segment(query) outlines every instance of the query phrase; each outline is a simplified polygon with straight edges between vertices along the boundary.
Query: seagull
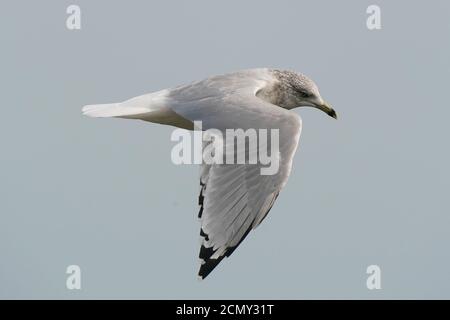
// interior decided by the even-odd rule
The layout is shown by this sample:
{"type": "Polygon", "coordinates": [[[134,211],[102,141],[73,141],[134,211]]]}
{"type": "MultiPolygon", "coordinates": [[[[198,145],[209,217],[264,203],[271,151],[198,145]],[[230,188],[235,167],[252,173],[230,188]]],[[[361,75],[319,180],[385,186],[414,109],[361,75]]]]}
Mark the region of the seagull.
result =
{"type": "Polygon", "coordinates": [[[170,89],[166,89],[132,98],[124,102],[83,106],[82,113],[90,117],[112,117],[142,120],[195,131],[194,121],[202,121],[202,130],[215,129],[224,131],[230,128],[238,129],[267,128],[279,130],[279,169],[274,175],[260,175],[261,164],[247,164],[202,163],[200,173],[199,217],[201,225],[200,232],[201,241],[199,278],[204,279],[225,257],[229,257],[251,231],[259,225],[268,214],[290,174],[302,127],[301,117],[290,110],[297,107],[314,107],[337,119],[336,111],[323,100],[315,83],[305,75],[292,71],[268,68],[255,68],[216,76],[170,89]]]}

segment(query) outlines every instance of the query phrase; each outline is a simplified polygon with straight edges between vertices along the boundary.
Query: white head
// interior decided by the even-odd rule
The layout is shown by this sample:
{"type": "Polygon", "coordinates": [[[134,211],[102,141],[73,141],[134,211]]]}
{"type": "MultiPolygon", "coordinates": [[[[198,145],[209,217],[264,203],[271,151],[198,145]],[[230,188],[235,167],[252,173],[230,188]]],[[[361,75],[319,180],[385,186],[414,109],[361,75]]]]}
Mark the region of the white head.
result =
{"type": "Polygon", "coordinates": [[[270,70],[278,81],[278,82],[270,88],[267,88],[257,93],[257,95],[266,100],[281,107],[288,109],[305,106],[315,107],[323,111],[333,118],[338,119],[335,110],[322,98],[316,85],[313,81],[304,75],[292,71],[270,70]]]}

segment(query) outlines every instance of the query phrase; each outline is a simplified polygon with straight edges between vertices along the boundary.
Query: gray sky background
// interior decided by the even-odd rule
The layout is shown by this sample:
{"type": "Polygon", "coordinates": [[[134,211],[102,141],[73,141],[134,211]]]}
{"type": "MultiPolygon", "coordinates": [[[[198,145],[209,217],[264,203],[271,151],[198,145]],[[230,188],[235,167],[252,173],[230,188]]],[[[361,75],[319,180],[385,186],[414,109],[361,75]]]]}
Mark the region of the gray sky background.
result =
{"type": "Polygon", "coordinates": [[[0,130],[1,161],[0,172],[0,298],[295,298],[450,298],[450,260],[449,149],[450,3],[446,1],[177,1],[4,1],[0,15],[2,111],[0,130]],[[319,86],[323,97],[333,104],[340,118],[338,122],[313,109],[296,109],[303,119],[303,131],[290,180],[264,223],[246,239],[230,259],[226,259],[205,281],[198,281],[199,224],[197,220],[198,166],[174,166],[170,160],[170,127],[129,120],[86,118],[79,111],[84,104],[120,101],[141,94],[240,69],[265,66],[292,69],[309,75],[319,86]],[[65,286],[67,265],[78,264],[82,270],[82,291],[68,291],[65,286]],[[82,11],[82,31],[70,31],[65,27],[67,5],[78,4],[82,11]],[[372,3],[381,6],[382,30],[370,32],[366,27],[366,7],[372,3]],[[366,268],[373,263],[382,268],[382,290],[369,291],[366,287],[366,268]]]}

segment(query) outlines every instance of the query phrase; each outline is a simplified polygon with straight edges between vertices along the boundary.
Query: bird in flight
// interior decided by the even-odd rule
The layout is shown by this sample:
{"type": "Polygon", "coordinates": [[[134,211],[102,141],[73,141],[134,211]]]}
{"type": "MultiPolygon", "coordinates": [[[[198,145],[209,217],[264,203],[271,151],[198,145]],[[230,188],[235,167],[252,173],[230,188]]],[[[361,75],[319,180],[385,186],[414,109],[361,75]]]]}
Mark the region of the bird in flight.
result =
{"type": "Polygon", "coordinates": [[[140,120],[174,126],[180,128],[194,130],[194,122],[201,121],[203,130],[216,129],[224,132],[228,129],[279,129],[279,166],[276,174],[264,175],[260,173],[261,163],[241,163],[237,164],[219,163],[203,163],[200,174],[199,217],[201,221],[200,235],[202,239],[199,257],[201,261],[199,276],[202,280],[219,264],[224,257],[229,257],[250,232],[260,224],[267,215],[279,193],[286,183],[290,173],[294,154],[297,148],[302,126],[301,118],[290,110],[297,107],[309,106],[319,109],[336,119],[336,112],[323,100],[315,83],[306,76],[296,72],[266,68],[256,68],[212,77],[186,85],[142,95],[119,103],[88,105],[82,108],[83,115],[94,117],[114,117],[140,120]]]}

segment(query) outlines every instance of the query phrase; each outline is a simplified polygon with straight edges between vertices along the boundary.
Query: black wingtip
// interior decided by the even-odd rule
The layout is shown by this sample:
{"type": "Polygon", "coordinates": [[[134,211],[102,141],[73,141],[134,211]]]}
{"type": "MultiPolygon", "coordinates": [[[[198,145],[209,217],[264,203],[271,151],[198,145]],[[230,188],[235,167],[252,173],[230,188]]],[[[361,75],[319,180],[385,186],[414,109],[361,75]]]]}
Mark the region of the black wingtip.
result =
{"type": "MultiPolygon", "coordinates": [[[[202,279],[206,278],[212,271],[221,261],[224,257],[224,255],[216,259],[212,259],[211,257],[213,256],[216,251],[211,247],[205,247],[203,244],[200,249],[199,256],[200,260],[201,258],[202,263],[199,270],[198,276],[202,279]]],[[[208,241],[208,235],[202,231],[204,230],[202,228],[201,231],[201,235],[206,239],[204,240],[208,241]]]]}
{"type": "MultiPolygon", "coordinates": [[[[203,263],[201,264],[198,275],[201,280],[205,279],[217,266],[225,257],[229,257],[236,249],[248,235],[252,229],[252,223],[250,225],[238,243],[234,246],[227,248],[225,252],[221,256],[216,259],[211,259],[211,256],[217,251],[210,247],[208,248],[203,245],[201,246],[199,256],[203,263]]],[[[201,229],[200,233],[207,241],[208,235],[201,229]]]]}
{"type": "Polygon", "coordinates": [[[216,259],[211,259],[203,260],[204,262],[200,267],[198,274],[198,275],[201,279],[205,279],[216,267],[223,259],[226,256],[224,255],[216,259]]]}

